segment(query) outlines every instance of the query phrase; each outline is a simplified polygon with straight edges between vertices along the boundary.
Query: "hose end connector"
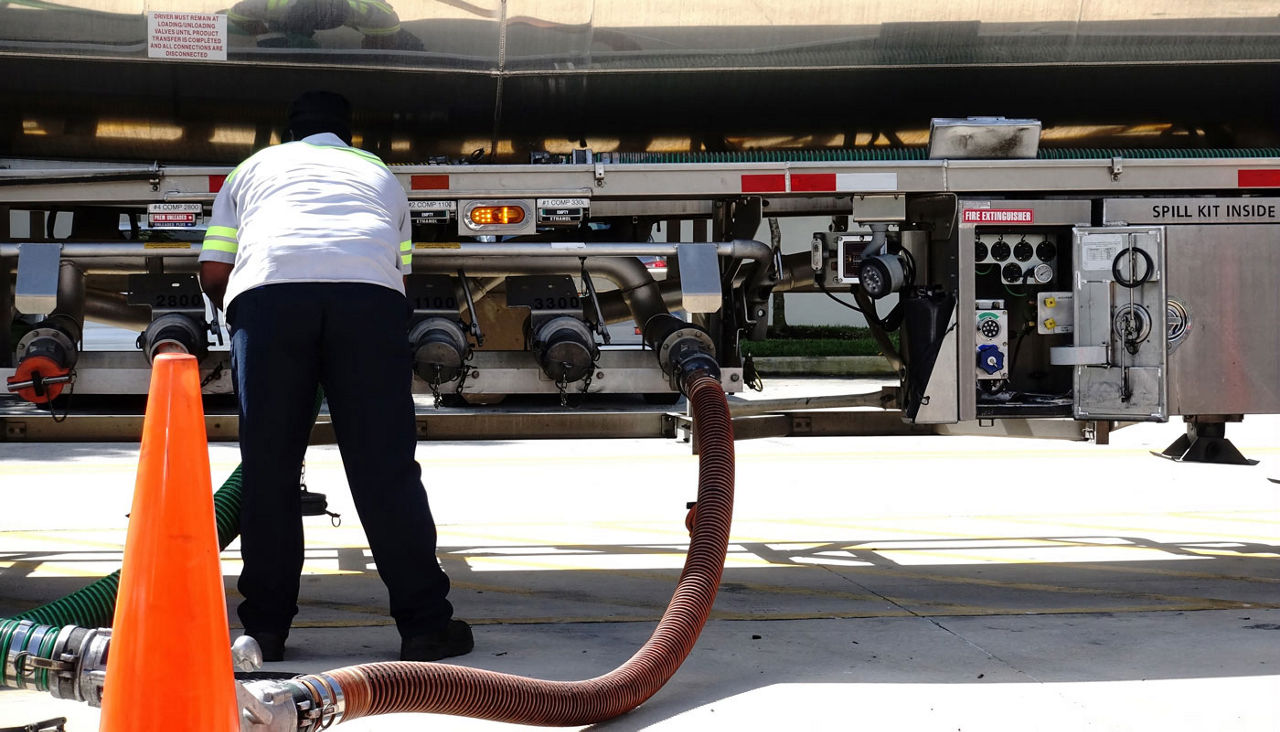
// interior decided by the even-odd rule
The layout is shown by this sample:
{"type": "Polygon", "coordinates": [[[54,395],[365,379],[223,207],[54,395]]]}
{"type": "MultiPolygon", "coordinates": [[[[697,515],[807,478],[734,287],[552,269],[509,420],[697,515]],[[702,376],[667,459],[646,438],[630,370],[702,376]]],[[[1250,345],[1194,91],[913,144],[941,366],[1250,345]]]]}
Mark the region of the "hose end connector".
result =
{"type": "Polygon", "coordinates": [[[171,311],[163,313],[151,322],[138,338],[136,344],[143,352],[149,364],[154,362],[156,356],[166,353],[182,353],[194,355],[198,359],[202,359],[207,355],[209,346],[208,339],[209,326],[203,320],[203,315],[197,315],[192,313],[171,311]]]}
{"type": "Polygon", "coordinates": [[[318,732],[342,721],[346,710],[345,698],[340,683],[330,674],[314,674],[285,680],[263,679],[237,683],[237,700],[242,732],[318,732]]]}
{"type": "Polygon", "coordinates": [[[15,354],[15,372],[6,382],[7,391],[35,404],[47,404],[56,399],[74,378],[72,370],[78,359],[78,344],[82,333],[76,321],[68,315],[55,313],[44,320],[19,341],[15,354]]]}
{"type": "Polygon", "coordinates": [[[671,386],[687,396],[687,385],[694,374],[703,372],[719,381],[720,371],[714,342],[706,330],[696,325],[685,322],[669,314],[660,314],[651,318],[644,327],[644,340],[657,354],[660,367],[670,380],[671,386]]]}
{"type": "Polygon", "coordinates": [[[111,639],[111,628],[92,629],[75,626],[52,626],[25,620],[0,620],[0,648],[8,648],[7,654],[0,658],[0,685],[51,693],[55,698],[85,702],[94,707],[101,707],[106,674],[106,665],[111,639]]]}

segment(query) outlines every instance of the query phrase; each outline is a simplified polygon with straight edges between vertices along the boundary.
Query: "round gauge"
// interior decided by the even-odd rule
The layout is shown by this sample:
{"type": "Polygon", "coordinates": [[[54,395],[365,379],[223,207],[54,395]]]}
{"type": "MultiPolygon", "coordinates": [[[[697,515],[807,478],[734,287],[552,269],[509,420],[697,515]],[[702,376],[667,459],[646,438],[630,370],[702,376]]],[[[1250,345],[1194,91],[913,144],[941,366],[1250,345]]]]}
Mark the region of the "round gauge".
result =
{"type": "Polygon", "coordinates": [[[990,248],[991,257],[996,261],[1001,262],[1007,260],[1011,253],[1011,248],[1005,241],[1001,239],[992,244],[990,248]]]}
{"type": "Polygon", "coordinates": [[[1056,254],[1056,246],[1053,242],[1046,239],[1036,247],[1036,255],[1039,260],[1046,262],[1055,258],[1056,254]]]}
{"type": "Polygon", "coordinates": [[[975,261],[980,263],[987,259],[989,251],[987,245],[980,240],[975,240],[975,261]]]}
{"type": "Polygon", "coordinates": [[[1020,262],[1027,262],[1032,258],[1034,249],[1031,244],[1024,239],[1022,239],[1015,244],[1012,251],[1015,259],[1020,262]]]}
{"type": "Polygon", "coordinates": [[[1040,284],[1047,284],[1054,278],[1054,270],[1052,266],[1046,263],[1038,263],[1033,271],[1032,276],[1035,281],[1040,284]]]}
{"type": "Polygon", "coordinates": [[[1013,283],[1022,282],[1024,273],[1021,266],[1014,263],[1009,263],[1002,268],[1002,277],[1008,282],[1013,283]]]}
{"type": "Polygon", "coordinates": [[[994,319],[984,319],[979,324],[978,328],[982,336],[989,339],[995,338],[1000,334],[1001,328],[999,322],[994,319]]]}

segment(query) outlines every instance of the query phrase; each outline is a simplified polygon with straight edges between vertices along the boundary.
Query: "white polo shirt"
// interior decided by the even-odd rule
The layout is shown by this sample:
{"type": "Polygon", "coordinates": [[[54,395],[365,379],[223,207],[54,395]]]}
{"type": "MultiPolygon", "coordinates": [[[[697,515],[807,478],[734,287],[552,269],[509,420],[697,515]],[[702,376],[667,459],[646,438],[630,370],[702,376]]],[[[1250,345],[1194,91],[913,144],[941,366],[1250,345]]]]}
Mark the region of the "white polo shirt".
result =
{"type": "Polygon", "coordinates": [[[291,282],[356,282],[380,285],[404,293],[402,276],[410,272],[411,252],[410,216],[405,190],[376,155],[348,146],[333,133],[323,133],[258,151],[229,174],[215,201],[199,260],[234,264],[223,303],[229,305],[238,294],[259,286],[291,282]]]}

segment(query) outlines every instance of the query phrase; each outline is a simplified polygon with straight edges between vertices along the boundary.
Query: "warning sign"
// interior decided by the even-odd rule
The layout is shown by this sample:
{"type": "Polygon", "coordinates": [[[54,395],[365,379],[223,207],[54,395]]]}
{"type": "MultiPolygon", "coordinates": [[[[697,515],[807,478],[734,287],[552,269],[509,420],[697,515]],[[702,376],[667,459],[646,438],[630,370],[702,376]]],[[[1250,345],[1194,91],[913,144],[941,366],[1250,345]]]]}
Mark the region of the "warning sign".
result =
{"type": "Polygon", "coordinates": [[[198,60],[227,60],[227,23],[225,14],[170,12],[148,12],[148,57],[155,58],[198,60]]]}
{"type": "Polygon", "coordinates": [[[962,223],[1009,223],[1030,224],[1034,222],[1034,215],[1032,209],[965,209],[962,213],[962,223]]]}
{"type": "Polygon", "coordinates": [[[190,204],[158,203],[148,205],[148,223],[150,228],[157,229],[180,228],[191,228],[196,226],[202,214],[202,204],[190,204]]]}

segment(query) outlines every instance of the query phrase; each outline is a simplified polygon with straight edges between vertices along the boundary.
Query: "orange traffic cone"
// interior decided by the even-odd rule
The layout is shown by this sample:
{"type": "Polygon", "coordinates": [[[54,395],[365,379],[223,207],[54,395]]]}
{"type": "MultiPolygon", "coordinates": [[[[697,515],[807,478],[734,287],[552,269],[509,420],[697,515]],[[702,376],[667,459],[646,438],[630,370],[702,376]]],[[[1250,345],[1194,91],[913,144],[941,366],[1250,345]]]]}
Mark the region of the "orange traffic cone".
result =
{"type": "Polygon", "coordinates": [[[234,677],[213,507],[207,439],[205,431],[196,358],[186,354],[162,354],[154,360],[145,418],[138,471],[127,537],[103,695],[100,731],[115,732],[168,729],[207,732],[232,732],[239,729],[234,677]]]}

